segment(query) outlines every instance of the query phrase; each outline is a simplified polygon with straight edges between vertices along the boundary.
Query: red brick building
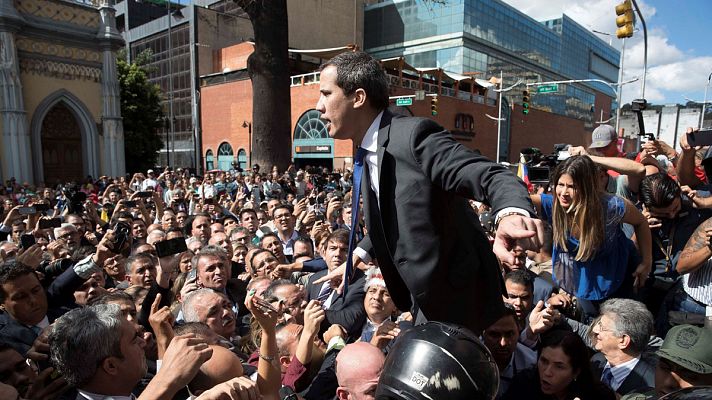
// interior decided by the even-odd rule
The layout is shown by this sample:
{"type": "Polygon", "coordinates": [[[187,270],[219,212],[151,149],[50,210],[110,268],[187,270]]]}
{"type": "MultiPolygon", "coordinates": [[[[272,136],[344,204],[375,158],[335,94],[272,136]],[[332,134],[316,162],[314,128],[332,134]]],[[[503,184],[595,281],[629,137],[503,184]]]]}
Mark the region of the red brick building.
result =
{"type": "MultiPolygon", "coordinates": [[[[252,44],[244,43],[215,52],[213,60],[215,73],[201,77],[200,108],[202,127],[202,149],[207,169],[218,168],[227,169],[232,159],[240,161],[243,168],[248,164],[251,147],[252,88],[246,69],[246,60],[252,49],[252,44]]],[[[414,95],[416,89],[422,88],[428,94],[440,93],[437,97],[437,116],[431,116],[431,95],[420,101],[414,100],[411,106],[397,107],[393,101],[391,108],[398,112],[410,115],[430,117],[452,132],[456,139],[468,147],[478,150],[494,160],[497,143],[497,121],[486,116],[497,117],[496,97],[482,80],[455,81],[441,73],[406,73],[388,63],[387,69],[391,83],[391,96],[414,95]]],[[[292,77],[291,99],[292,135],[292,155],[298,165],[324,165],[339,169],[352,166],[353,149],[351,141],[334,140],[327,137],[314,109],[319,97],[318,71],[292,77]]],[[[556,143],[567,143],[575,145],[590,144],[592,127],[581,120],[534,109],[524,116],[520,104],[516,104],[502,130],[508,162],[517,162],[520,149],[527,147],[537,147],[548,154],[556,143]]],[[[604,110],[603,119],[609,118],[612,98],[596,92],[595,110],[604,110]]]]}

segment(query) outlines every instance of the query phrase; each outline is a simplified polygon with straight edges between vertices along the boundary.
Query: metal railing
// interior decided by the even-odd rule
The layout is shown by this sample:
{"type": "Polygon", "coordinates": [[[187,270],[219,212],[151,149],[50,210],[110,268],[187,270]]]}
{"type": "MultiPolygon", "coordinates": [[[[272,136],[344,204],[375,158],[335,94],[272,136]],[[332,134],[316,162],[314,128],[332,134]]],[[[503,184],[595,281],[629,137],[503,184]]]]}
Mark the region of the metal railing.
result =
{"type": "MultiPolygon", "coordinates": [[[[462,100],[492,106],[496,106],[496,100],[487,98],[479,94],[473,94],[467,91],[459,90],[456,95],[455,89],[443,86],[440,91],[439,95],[456,98],[462,100]]],[[[397,86],[412,90],[423,90],[427,93],[438,93],[438,85],[426,82],[422,82],[422,89],[420,89],[420,81],[408,78],[402,78],[402,84],[400,84],[400,80],[398,76],[388,74],[388,78],[390,86],[397,86]]],[[[290,76],[290,86],[295,87],[320,83],[320,72],[313,72],[304,74],[290,76]]]]}

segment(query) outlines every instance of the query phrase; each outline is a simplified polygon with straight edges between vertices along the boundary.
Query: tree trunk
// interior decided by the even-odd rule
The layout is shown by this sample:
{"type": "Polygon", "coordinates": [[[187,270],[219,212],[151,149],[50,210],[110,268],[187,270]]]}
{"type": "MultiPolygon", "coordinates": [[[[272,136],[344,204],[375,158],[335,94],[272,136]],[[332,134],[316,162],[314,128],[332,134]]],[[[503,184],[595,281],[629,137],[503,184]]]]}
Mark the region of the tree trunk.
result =
{"type": "Polygon", "coordinates": [[[283,172],[291,162],[291,112],[288,47],[288,31],[287,0],[271,0],[267,1],[251,0],[234,0],[249,15],[254,31],[255,50],[249,57],[247,62],[248,72],[251,79],[253,91],[252,143],[252,163],[260,164],[262,171],[269,171],[272,165],[277,165],[283,172]]]}

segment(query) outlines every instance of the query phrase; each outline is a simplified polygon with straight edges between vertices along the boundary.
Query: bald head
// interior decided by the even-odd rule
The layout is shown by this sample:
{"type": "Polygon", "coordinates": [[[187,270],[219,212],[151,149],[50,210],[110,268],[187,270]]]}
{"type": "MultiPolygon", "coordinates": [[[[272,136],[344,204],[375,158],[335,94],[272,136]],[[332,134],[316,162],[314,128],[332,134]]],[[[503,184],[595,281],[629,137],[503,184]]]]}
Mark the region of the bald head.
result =
{"type": "Polygon", "coordinates": [[[339,399],[373,399],[376,387],[385,362],[385,357],[380,349],[366,342],[358,342],[345,346],[339,353],[336,360],[336,373],[339,386],[337,393],[339,399]]]}
{"type": "Polygon", "coordinates": [[[201,365],[198,373],[189,385],[191,392],[196,395],[217,385],[237,377],[243,376],[243,368],[239,358],[228,349],[219,345],[210,345],[213,352],[211,358],[201,365]]]}

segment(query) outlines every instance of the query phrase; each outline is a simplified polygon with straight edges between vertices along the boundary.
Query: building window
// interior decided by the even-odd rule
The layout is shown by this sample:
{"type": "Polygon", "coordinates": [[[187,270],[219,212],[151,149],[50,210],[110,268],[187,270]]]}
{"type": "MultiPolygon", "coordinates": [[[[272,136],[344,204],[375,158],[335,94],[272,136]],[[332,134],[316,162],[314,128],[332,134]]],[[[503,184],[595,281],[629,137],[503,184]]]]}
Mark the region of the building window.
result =
{"type": "Polygon", "coordinates": [[[313,109],[304,113],[299,119],[296,125],[294,133],[294,139],[329,139],[328,131],[324,122],[320,119],[321,113],[318,111],[313,109]]]}
{"type": "Polygon", "coordinates": [[[455,118],[455,129],[458,130],[467,131],[471,132],[474,131],[474,119],[472,115],[468,114],[458,113],[455,118]]]}
{"type": "Polygon", "coordinates": [[[229,171],[231,168],[231,164],[234,159],[233,154],[234,156],[233,150],[230,144],[226,142],[220,144],[218,151],[218,169],[225,171],[229,171]]]}
{"type": "Polygon", "coordinates": [[[245,150],[243,149],[239,149],[237,159],[239,169],[240,168],[247,169],[247,154],[245,150]]]}
{"type": "Polygon", "coordinates": [[[212,150],[208,150],[207,149],[205,158],[206,164],[206,170],[209,171],[214,169],[214,165],[213,152],[212,150]]]}

